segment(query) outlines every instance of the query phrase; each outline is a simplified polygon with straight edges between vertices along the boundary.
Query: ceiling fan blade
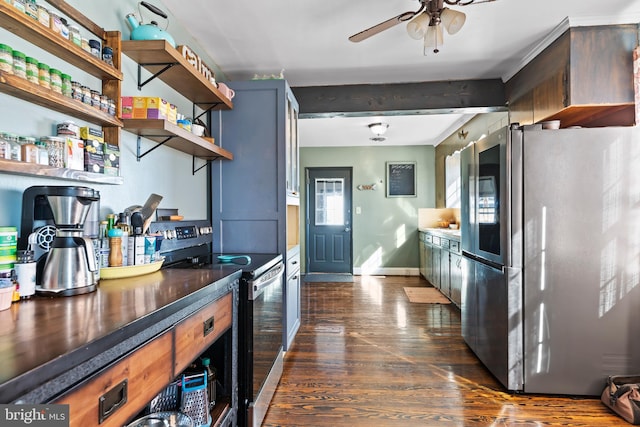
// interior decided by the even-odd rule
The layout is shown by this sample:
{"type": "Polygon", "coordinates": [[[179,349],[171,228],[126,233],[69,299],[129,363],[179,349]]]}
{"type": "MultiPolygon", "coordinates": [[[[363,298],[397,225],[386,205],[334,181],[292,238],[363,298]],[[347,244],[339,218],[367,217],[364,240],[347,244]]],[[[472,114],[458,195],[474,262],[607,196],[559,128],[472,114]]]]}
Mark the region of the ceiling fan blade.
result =
{"type": "Polygon", "coordinates": [[[402,22],[405,22],[413,18],[418,12],[409,11],[411,12],[406,12],[371,27],[349,37],[350,42],[359,42],[364,40],[372,36],[390,28],[402,22]]]}

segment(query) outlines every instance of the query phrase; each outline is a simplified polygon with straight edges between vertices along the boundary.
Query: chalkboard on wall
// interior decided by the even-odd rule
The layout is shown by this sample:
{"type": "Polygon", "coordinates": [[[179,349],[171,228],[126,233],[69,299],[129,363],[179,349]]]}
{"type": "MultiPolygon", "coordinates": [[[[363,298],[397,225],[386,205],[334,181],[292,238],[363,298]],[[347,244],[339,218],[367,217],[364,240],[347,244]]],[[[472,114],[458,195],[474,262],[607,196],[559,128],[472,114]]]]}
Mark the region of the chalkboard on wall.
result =
{"type": "Polygon", "coordinates": [[[387,197],[417,197],[416,182],[416,162],[387,162],[386,165],[387,197]]]}

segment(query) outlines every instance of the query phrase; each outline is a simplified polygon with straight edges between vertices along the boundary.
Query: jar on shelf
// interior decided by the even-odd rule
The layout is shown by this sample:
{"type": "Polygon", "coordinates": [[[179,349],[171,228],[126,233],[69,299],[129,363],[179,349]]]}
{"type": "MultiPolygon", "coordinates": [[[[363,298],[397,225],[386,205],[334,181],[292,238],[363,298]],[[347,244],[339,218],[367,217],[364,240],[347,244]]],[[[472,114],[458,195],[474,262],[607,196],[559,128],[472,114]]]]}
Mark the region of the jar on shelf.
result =
{"type": "Polygon", "coordinates": [[[100,109],[100,93],[96,90],[92,90],[90,91],[91,97],[91,106],[93,106],[95,108],[100,109]]]}
{"type": "Polygon", "coordinates": [[[94,56],[98,58],[101,58],[101,44],[99,40],[94,39],[90,39],[89,41],[90,53],[94,56]]]}
{"type": "Polygon", "coordinates": [[[55,136],[46,136],[41,138],[41,140],[45,145],[47,149],[48,154],[49,164],[51,166],[60,168],[64,167],[64,157],[63,159],[64,151],[64,138],[55,136]]]}
{"type": "Polygon", "coordinates": [[[48,166],[49,165],[49,161],[48,150],[45,143],[41,140],[40,139],[36,141],[37,150],[38,152],[38,159],[37,163],[40,165],[44,165],[48,166]]]}
{"type": "Polygon", "coordinates": [[[9,46],[4,44],[0,44],[0,71],[2,71],[11,74],[13,73],[13,49],[9,46]]]}
{"type": "Polygon", "coordinates": [[[32,137],[23,137],[22,135],[19,139],[19,143],[21,147],[21,158],[23,162],[25,162],[37,164],[38,160],[38,149],[35,143],[36,139],[32,137]]]}
{"type": "Polygon", "coordinates": [[[21,147],[18,141],[18,136],[14,134],[9,133],[5,133],[5,137],[6,141],[8,141],[10,149],[10,160],[20,161],[22,160],[21,155],[21,147]]]}
{"type": "Polygon", "coordinates": [[[0,133],[0,159],[10,160],[11,156],[11,147],[8,140],[5,137],[5,133],[0,133]]]}
{"type": "Polygon", "coordinates": [[[41,5],[37,5],[38,13],[38,19],[39,23],[45,26],[50,27],[50,17],[49,10],[45,7],[41,5]]]}
{"type": "Polygon", "coordinates": [[[83,96],[82,87],[80,83],[72,80],[71,84],[72,94],[72,98],[78,101],[82,102],[83,98],[83,96]]]}
{"type": "Polygon", "coordinates": [[[86,51],[86,52],[91,53],[91,49],[89,44],[89,40],[88,39],[83,37],[82,39],[81,37],[81,48],[86,51]]]}
{"type": "Polygon", "coordinates": [[[26,6],[24,0],[13,0],[13,6],[17,9],[24,13],[26,13],[26,6]]]}
{"type": "Polygon", "coordinates": [[[92,100],[91,95],[91,89],[87,86],[81,86],[82,94],[82,101],[84,104],[91,105],[92,100]]]}
{"type": "Polygon", "coordinates": [[[26,57],[26,76],[27,80],[35,84],[39,84],[39,79],[38,60],[32,57],[26,57]]]}
{"type": "Polygon", "coordinates": [[[113,99],[109,99],[108,112],[111,116],[115,116],[116,114],[116,104],[114,100],[113,99]]]}
{"type": "Polygon", "coordinates": [[[12,56],[13,54],[13,72],[15,75],[26,79],[26,55],[19,51],[14,50],[12,56]]]}
{"type": "Polygon", "coordinates": [[[112,48],[108,46],[104,46],[102,50],[102,57],[103,61],[112,66],[114,66],[113,59],[113,50],[112,48]]]}
{"type": "Polygon", "coordinates": [[[72,79],[70,75],[63,73],[61,74],[62,94],[67,97],[72,97],[72,79]]]}
{"type": "Polygon", "coordinates": [[[51,90],[57,93],[62,94],[62,75],[61,71],[53,68],[51,68],[50,71],[50,82],[51,90]]]}
{"type": "Polygon", "coordinates": [[[80,28],[76,25],[70,25],[69,28],[69,38],[72,42],[74,44],[80,47],[82,46],[82,38],[80,32],[80,28]]]}
{"type": "Polygon", "coordinates": [[[38,10],[37,5],[35,0],[26,0],[25,4],[26,10],[25,8],[25,13],[32,18],[36,20],[38,19],[38,10]]]}
{"type": "Polygon", "coordinates": [[[108,113],[109,111],[109,98],[105,95],[100,95],[99,107],[102,112],[108,113]]]}
{"type": "Polygon", "coordinates": [[[59,35],[63,34],[62,33],[62,23],[60,15],[56,12],[52,10],[49,12],[50,16],[50,27],[52,31],[59,35]]]}
{"type": "Polygon", "coordinates": [[[38,63],[39,78],[39,82],[40,86],[50,89],[50,67],[46,64],[42,63],[38,63]]]}
{"type": "Polygon", "coordinates": [[[61,24],[60,29],[60,34],[63,38],[68,40],[70,37],[69,31],[69,27],[66,19],[62,17],[60,19],[61,24]]]}

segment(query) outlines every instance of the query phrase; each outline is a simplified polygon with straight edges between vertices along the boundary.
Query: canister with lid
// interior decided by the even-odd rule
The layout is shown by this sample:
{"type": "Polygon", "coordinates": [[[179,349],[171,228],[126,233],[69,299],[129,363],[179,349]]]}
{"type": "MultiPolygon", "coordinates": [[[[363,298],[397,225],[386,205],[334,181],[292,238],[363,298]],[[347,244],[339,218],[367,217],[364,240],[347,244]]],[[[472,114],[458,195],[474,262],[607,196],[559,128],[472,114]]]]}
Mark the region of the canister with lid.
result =
{"type": "Polygon", "coordinates": [[[52,10],[50,12],[49,10],[50,20],[50,28],[56,33],[60,35],[62,34],[62,23],[60,15],[56,12],[52,10]]]}
{"type": "Polygon", "coordinates": [[[108,64],[112,66],[114,66],[113,59],[113,50],[112,48],[108,46],[104,46],[102,50],[102,59],[108,64]]]}
{"type": "Polygon", "coordinates": [[[98,58],[101,58],[101,45],[99,40],[94,39],[90,39],[89,41],[89,45],[91,54],[98,58]]]}
{"type": "Polygon", "coordinates": [[[69,25],[69,38],[72,42],[74,44],[80,47],[81,47],[82,43],[82,38],[80,32],[80,28],[76,25],[69,25]]]}
{"type": "Polygon", "coordinates": [[[35,84],[39,84],[39,77],[38,62],[36,58],[30,57],[26,57],[25,61],[26,63],[26,76],[27,80],[35,84]]]}
{"type": "Polygon", "coordinates": [[[36,145],[38,149],[38,159],[37,164],[44,165],[49,165],[49,161],[48,152],[47,148],[45,144],[42,140],[36,140],[36,145]]]}
{"type": "Polygon", "coordinates": [[[64,138],[55,136],[46,136],[41,138],[41,140],[45,145],[47,149],[49,160],[49,165],[51,166],[60,168],[64,167],[64,157],[63,159],[64,151],[64,138]]]}
{"type": "Polygon", "coordinates": [[[82,94],[82,101],[84,104],[91,105],[92,100],[91,93],[91,89],[87,86],[81,86],[82,94]]]}
{"type": "Polygon", "coordinates": [[[57,93],[62,94],[62,75],[61,71],[53,68],[51,68],[50,71],[50,84],[51,90],[52,90],[57,93]]]}
{"type": "Polygon", "coordinates": [[[71,83],[72,93],[72,98],[78,101],[82,102],[83,98],[83,96],[82,87],[80,83],[76,81],[72,81],[71,83]]]}
{"type": "Polygon", "coordinates": [[[36,20],[38,19],[38,10],[37,5],[35,0],[26,0],[25,11],[26,14],[32,18],[36,20]]]}
{"type": "Polygon", "coordinates": [[[39,78],[39,82],[40,86],[42,86],[48,89],[50,88],[50,69],[48,65],[43,63],[38,63],[39,78]]]}
{"type": "Polygon", "coordinates": [[[8,141],[10,148],[10,160],[20,161],[22,160],[21,153],[21,147],[18,141],[17,135],[9,133],[4,133],[5,140],[8,141]]]}
{"type": "Polygon", "coordinates": [[[0,133],[0,159],[5,159],[10,160],[11,158],[11,146],[9,142],[5,137],[5,133],[0,133]]]}
{"type": "Polygon", "coordinates": [[[96,90],[92,90],[90,91],[91,97],[91,105],[96,108],[99,109],[100,109],[100,93],[96,90]]]}
{"type": "Polygon", "coordinates": [[[21,157],[23,162],[32,163],[37,164],[38,160],[38,149],[35,143],[35,138],[31,137],[25,137],[21,136],[19,139],[19,143],[21,147],[21,157]]]}
{"type": "Polygon", "coordinates": [[[41,24],[45,26],[50,27],[50,17],[49,10],[45,7],[41,5],[37,5],[38,11],[38,20],[41,24]]]}
{"type": "Polygon", "coordinates": [[[109,111],[109,98],[105,95],[100,95],[100,100],[99,104],[100,110],[106,113],[110,112],[109,111]]]}
{"type": "Polygon", "coordinates": [[[13,6],[17,9],[24,13],[26,13],[26,6],[24,0],[13,0],[13,6]]]}
{"type": "Polygon", "coordinates": [[[30,250],[19,250],[17,253],[17,259],[14,265],[20,298],[23,299],[29,298],[35,294],[36,282],[36,266],[37,264],[35,260],[34,251],[30,250]]]}
{"type": "Polygon", "coordinates": [[[0,44],[0,70],[7,73],[12,74],[13,72],[13,49],[9,46],[5,44],[0,44]]]}
{"type": "Polygon", "coordinates": [[[81,45],[82,49],[90,53],[91,53],[91,49],[89,45],[89,40],[86,38],[82,37],[81,40],[81,45]]]}
{"type": "Polygon", "coordinates": [[[62,17],[60,19],[61,24],[60,29],[60,34],[63,38],[68,39],[70,38],[69,29],[69,27],[66,19],[62,17]]]}
{"type": "Polygon", "coordinates": [[[63,96],[72,97],[72,79],[70,75],[63,73],[61,75],[62,91],[63,96]]]}
{"type": "Polygon", "coordinates": [[[26,79],[26,55],[19,51],[13,50],[13,72],[15,75],[26,79]]]}

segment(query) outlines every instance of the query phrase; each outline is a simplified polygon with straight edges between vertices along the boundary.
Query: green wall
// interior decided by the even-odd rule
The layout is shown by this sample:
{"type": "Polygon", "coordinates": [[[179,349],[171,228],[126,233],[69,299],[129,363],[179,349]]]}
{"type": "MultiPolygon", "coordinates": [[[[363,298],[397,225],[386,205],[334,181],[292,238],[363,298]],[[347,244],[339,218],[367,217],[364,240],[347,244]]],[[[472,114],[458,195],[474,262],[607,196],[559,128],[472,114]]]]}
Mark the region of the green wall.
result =
{"type": "Polygon", "coordinates": [[[355,273],[382,274],[416,274],[419,266],[418,243],[418,208],[435,208],[435,148],[431,146],[403,146],[399,147],[300,147],[301,198],[300,196],[301,226],[301,257],[304,271],[306,264],[306,252],[305,248],[306,236],[306,204],[305,169],[312,167],[352,167],[353,206],[352,210],[353,226],[353,264],[355,273]],[[417,169],[417,197],[405,197],[387,198],[385,169],[386,161],[415,161],[417,169]],[[376,190],[358,190],[357,185],[369,185],[377,184],[376,190]],[[356,207],[361,208],[361,214],[356,214],[356,207]]]}

